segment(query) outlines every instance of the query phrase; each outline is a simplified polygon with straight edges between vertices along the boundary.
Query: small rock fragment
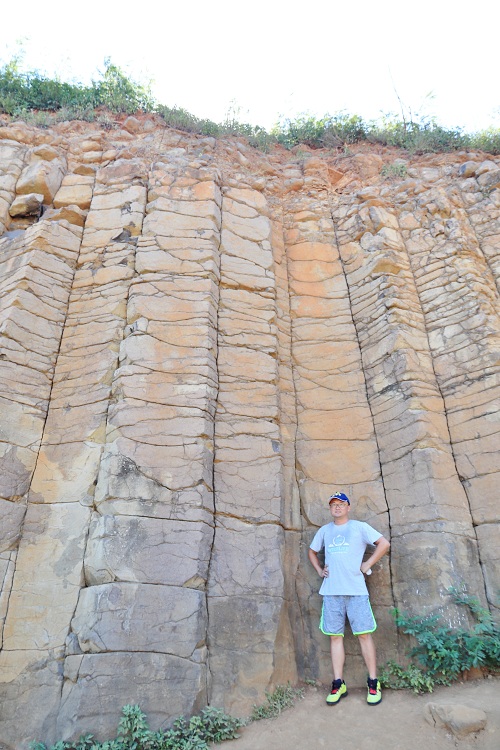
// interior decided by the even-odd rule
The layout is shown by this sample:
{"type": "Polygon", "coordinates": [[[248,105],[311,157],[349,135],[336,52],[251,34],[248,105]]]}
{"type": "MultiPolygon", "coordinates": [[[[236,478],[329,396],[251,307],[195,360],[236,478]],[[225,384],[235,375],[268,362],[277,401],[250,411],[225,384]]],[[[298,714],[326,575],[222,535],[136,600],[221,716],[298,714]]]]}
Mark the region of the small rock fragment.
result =
{"type": "Polygon", "coordinates": [[[474,176],[478,167],[477,162],[472,161],[468,161],[460,165],[458,172],[460,176],[466,178],[474,176]]]}
{"type": "Polygon", "coordinates": [[[65,220],[72,224],[82,227],[85,222],[86,212],[82,211],[77,205],[70,205],[59,208],[49,209],[43,216],[44,220],[56,221],[65,220]]]}
{"type": "Polygon", "coordinates": [[[37,193],[29,193],[27,194],[17,196],[13,202],[9,210],[10,217],[14,217],[35,216],[39,214],[44,200],[43,194],[37,193]]]}

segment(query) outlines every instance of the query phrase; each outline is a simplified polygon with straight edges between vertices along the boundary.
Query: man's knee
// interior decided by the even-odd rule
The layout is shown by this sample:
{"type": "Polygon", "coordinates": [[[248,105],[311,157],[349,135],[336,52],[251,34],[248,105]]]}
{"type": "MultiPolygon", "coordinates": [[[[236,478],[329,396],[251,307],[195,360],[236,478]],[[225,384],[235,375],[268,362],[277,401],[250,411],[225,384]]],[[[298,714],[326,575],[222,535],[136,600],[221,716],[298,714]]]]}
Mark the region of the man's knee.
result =
{"type": "Polygon", "coordinates": [[[372,634],[370,633],[363,633],[356,636],[358,637],[360,641],[368,642],[372,640],[372,634]]]}

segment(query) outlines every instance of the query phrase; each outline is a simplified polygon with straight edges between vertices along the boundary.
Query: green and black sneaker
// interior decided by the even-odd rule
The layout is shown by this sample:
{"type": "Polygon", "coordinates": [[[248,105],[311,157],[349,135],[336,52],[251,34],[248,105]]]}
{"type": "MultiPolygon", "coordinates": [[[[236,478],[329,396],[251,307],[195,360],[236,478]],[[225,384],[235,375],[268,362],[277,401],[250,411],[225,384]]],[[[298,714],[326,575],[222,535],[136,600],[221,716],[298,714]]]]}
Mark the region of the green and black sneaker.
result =
{"type": "Polygon", "coordinates": [[[367,682],[368,686],[367,699],[367,703],[370,705],[375,705],[379,704],[382,700],[382,695],[380,681],[376,678],[368,678],[367,682]]]}
{"type": "Polygon", "coordinates": [[[326,701],[327,705],[335,705],[339,702],[341,698],[348,695],[347,687],[344,681],[340,679],[332,681],[332,686],[330,694],[327,696],[326,701]]]}

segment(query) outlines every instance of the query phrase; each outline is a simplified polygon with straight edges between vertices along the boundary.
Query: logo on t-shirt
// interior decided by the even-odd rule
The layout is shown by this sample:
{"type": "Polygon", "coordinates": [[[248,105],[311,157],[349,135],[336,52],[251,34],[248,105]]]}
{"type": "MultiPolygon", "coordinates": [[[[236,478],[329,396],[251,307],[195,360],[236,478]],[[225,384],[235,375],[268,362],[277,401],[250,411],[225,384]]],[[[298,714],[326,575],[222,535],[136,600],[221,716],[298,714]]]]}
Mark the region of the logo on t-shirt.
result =
{"type": "Polygon", "coordinates": [[[345,536],[340,534],[337,534],[332,541],[328,546],[328,551],[331,553],[347,552],[346,547],[349,547],[349,542],[347,542],[345,536]]]}

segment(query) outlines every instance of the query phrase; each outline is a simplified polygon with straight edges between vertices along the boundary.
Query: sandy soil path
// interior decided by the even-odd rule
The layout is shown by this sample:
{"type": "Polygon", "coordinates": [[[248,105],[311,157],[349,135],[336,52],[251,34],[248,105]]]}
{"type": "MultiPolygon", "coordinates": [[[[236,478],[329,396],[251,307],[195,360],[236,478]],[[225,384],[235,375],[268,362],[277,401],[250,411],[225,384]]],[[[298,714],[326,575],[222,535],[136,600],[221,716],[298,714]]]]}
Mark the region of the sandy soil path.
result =
{"type": "Polygon", "coordinates": [[[229,750],[297,750],[319,748],[328,748],[332,750],[429,750],[500,750],[500,678],[490,678],[471,682],[458,683],[450,687],[437,689],[432,695],[417,696],[409,692],[385,690],[382,703],[374,708],[365,703],[365,690],[353,689],[337,706],[329,707],[325,704],[326,689],[308,688],[304,699],[275,719],[256,722],[241,730],[241,737],[237,740],[223,744],[223,748],[229,750]],[[488,717],[486,729],[461,741],[443,729],[431,727],[424,718],[424,707],[429,702],[464,705],[484,710],[488,717]]]}

